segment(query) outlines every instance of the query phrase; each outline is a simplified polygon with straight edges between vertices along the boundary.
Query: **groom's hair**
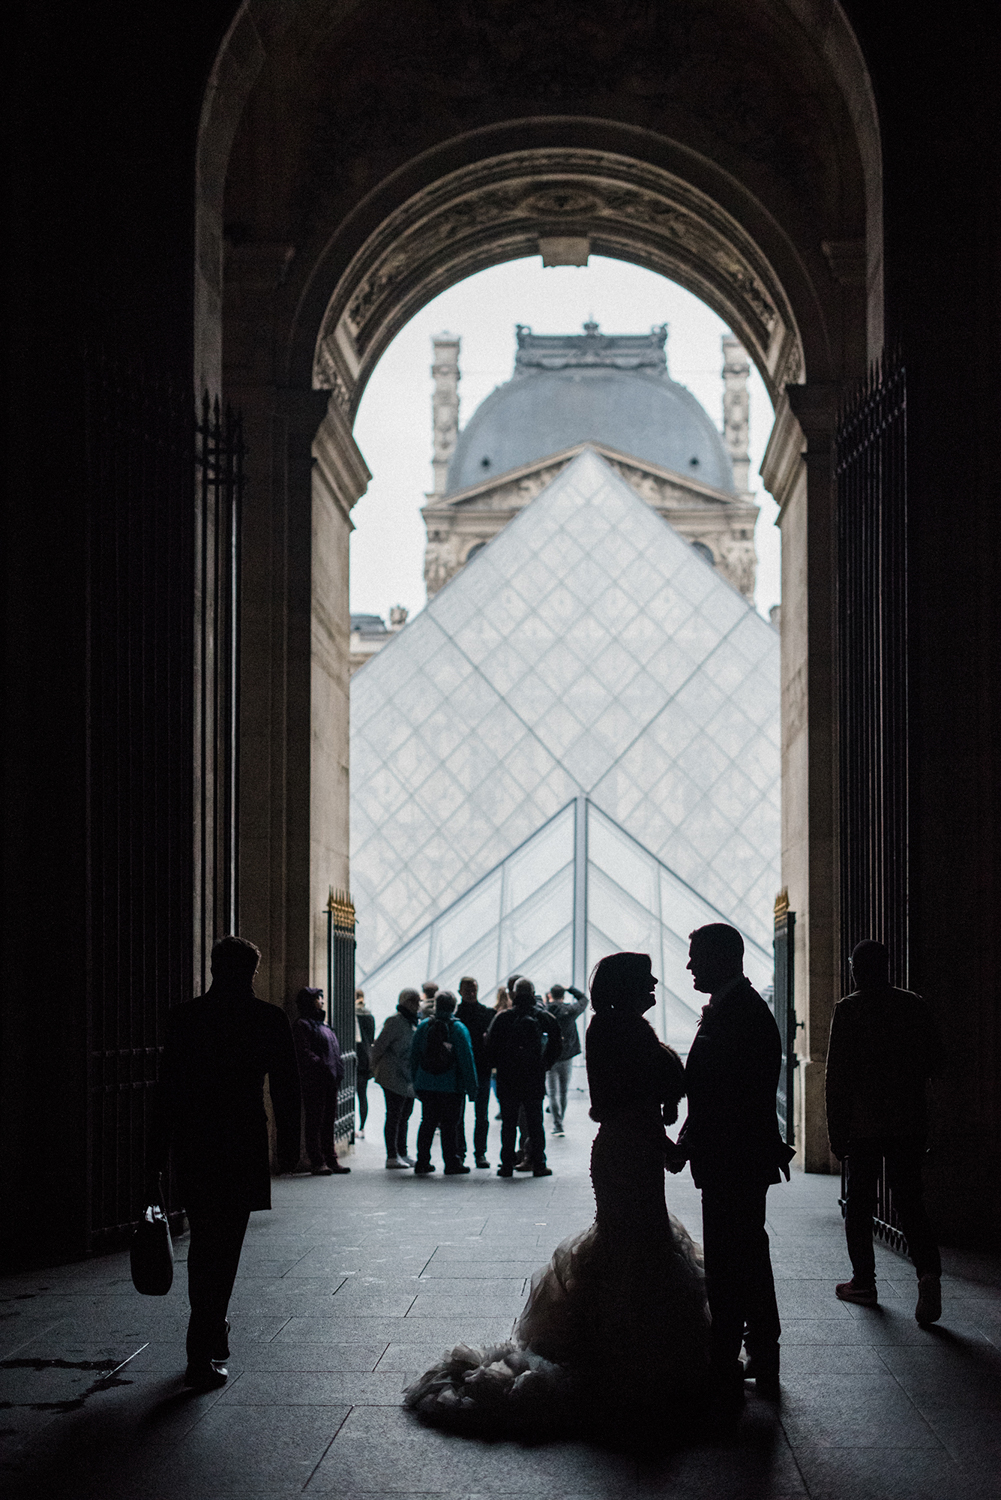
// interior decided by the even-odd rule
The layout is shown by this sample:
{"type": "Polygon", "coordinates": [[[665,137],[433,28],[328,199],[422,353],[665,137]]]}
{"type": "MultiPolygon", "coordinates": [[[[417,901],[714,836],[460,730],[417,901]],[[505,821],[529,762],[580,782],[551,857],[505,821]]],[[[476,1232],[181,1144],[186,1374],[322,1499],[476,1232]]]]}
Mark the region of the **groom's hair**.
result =
{"type": "Polygon", "coordinates": [[[744,941],[738,930],[728,924],[720,923],[711,923],[694,930],[689,936],[690,943],[721,961],[734,964],[736,966],[742,965],[744,953],[744,941]]]}

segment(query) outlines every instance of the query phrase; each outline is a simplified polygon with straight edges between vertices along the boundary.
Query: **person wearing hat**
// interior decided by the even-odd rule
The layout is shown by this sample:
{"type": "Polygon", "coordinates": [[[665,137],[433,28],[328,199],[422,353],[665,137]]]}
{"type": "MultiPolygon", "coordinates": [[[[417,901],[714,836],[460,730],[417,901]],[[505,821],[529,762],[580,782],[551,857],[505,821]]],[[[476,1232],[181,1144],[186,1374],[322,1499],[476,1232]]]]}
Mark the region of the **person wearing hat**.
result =
{"type": "Polygon", "coordinates": [[[351,1170],[339,1163],[335,1146],[335,1130],[338,1112],[338,1094],[344,1071],[338,1040],[332,1029],[326,1025],[322,988],[304,987],[297,994],[298,1018],[293,1027],[304,1104],[306,1149],[313,1175],[344,1175],[351,1170]]]}

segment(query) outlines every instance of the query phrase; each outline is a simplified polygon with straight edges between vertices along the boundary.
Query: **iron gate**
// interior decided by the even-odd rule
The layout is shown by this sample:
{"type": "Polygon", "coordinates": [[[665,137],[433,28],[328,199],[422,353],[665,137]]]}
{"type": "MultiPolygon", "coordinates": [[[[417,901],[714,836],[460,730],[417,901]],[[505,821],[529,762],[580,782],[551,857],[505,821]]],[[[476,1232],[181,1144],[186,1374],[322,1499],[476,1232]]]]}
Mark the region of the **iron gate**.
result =
{"type": "Polygon", "coordinates": [[[93,355],[86,358],[86,553],[83,570],[88,591],[87,682],[87,772],[89,783],[87,953],[88,1215],[85,1246],[92,1251],[123,1237],[143,1207],[147,1123],[168,1008],[192,995],[192,974],[199,986],[212,936],[234,925],[236,788],[235,760],[237,543],[242,456],[239,419],[205,403],[198,422],[191,390],[93,355]]]}
{"type": "Polygon", "coordinates": [[[795,1049],[796,1036],[794,950],[795,914],[789,909],[787,892],[782,891],[776,899],[774,910],[774,1013],[782,1043],[782,1062],[776,1104],[782,1138],[790,1145],[795,1145],[794,1082],[798,1062],[795,1049]]]}
{"type": "MultiPolygon", "coordinates": [[[[909,984],[909,742],[907,424],[906,371],[901,357],[886,355],[841,415],[836,441],[838,580],[838,658],[840,813],[840,913],[842,994],[850,989],[849,963],[851,950],[864,937],[885,943],[899,984],[909,984]]],[[[881,1184],[879,1234],[893,1244],[902,1240],[885,1183],[881,1184]]]]}
{"type": "Polygon", "coordinates": [[[349,893],[331,888],[327,908],[327,996],[330,1024],[337,1037],[344,1066],[344,1074],[339,1091],[335,1139],[340,1140],[354,1140],[357,1067],[355,1043],[355,910],[349,893]]]}

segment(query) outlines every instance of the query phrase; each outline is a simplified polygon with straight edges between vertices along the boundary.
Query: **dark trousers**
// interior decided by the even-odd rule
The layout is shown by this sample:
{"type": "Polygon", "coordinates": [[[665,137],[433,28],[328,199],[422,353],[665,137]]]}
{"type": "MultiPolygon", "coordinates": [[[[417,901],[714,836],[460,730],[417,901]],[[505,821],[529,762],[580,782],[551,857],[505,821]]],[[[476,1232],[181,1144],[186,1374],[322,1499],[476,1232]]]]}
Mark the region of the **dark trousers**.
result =
{"type": "MultiPolygon", "coordinates": [[[[488,1072],[479,1082],[474,1102],[474,1158],[484,1157],[487,1149],[491,1077],[488,1072]]],[[[466,1099],[464,1094],[461,1099],[457,1133],[457,1148],[460,1159],[464,1161],[467,1151],[467,1145],[465,1129],[465,1113],[466,1099]]]]}
{"type": "Polygon", "coordinates": [[[738,1363],[742,1341],[758,1369],[766,1374],[778,1372],[780,1327],[765,1223],[767,1182],[736,1180],[702,1186],[703,1234],[707,1293],[712,1320],[711,1339],[711,1361],[715,1373],[724,1380],[739,1379],[738,1363]]]}
{"type": "Polygon", "coordinates": [[[368,1113],[367,1089],[370,1078],[370,1074],[358,1071],[356,1078],[356,1090],[358,1105],[359,1128],[364,1131],[368,1113]]]}
{"type": "Polygon", "coordinates": [[[187,1356],[190,1363],[226,1359],[228,1355],[226,1315],[239,1263],[242,1246],[249,1219],[249,1210],[224,1206],[218,1207],[203,1205],[198,1208],[187,1207],[190,1235],[187,1264],[190,1316],[187,1337],[187,1356]]]}
{"type": "Polygon", "coordinates": [[[460,1165],[457,1144],[457,1136],[463,1097],[460,1093],[427,1090],[418,1095],[422,1105],[422,1116],[417,1138],[417,1154],[416,1163],[418,1167],[430,1165],[430,1157],[435,1131],[440,1130],[442,1156],[446,1169],[460,1165]]]}
{"type": "Polygon", "coordinates": [[[408,1124],[414,1105],[414,1099],[384,1088],[386,1107],[385,1132],[386,1157],[399,1157],[406,1156],[408,1124]]]}
{"type": "Polygon", "coordinates": [[[516,1142],[520,1111],[524,1109],[527,1132],[529,1155],[534,1169],[544,1168],[546,1164],[544,1124],[543,1119],[543,1095],[527,1098],[517,1092],[510,1091],[500,1080],[498,1086],[498,1096],[501,1108],[501,1167],[513,1167],[516,1159],[516,1142]]]}
{"type": "Polygon", "coordinates": [[[571,1058],[566,1060],[560,1060],[549,1069],[546,1076],[546,1087],[553,1124],[554,1132],[563,1132],[564,1120],[567,1104],[569,1086],[575,1059],[571,1058]]]}
{"type": "Polygon", "coordinates": [[[885,1158],[887,1180],[896,1213],[918,1275],[941,1274],[941,1260],[938,1246],[923,1203],[921,1171],[924,1152],[923,1143],[910,1141],[873,1141],[851,1143],[847,1158],[847,1182],[845,1223],[847,1244],[855,1281],[862,1287],[872,1287],[875,1282],[875,1261],[873,1245],[873,1215],[876,1207],[878,1177],[885,1158]]]}
{"type": "Polygon", "coordinates": [[[338,1083],[332,1074],[321,1074],[303,1081],[302,1091],[304,1107],[306,1152],[312,1167],[333,1166],[337,1160],[334,1135],[338,1108],[338,1083]]]}

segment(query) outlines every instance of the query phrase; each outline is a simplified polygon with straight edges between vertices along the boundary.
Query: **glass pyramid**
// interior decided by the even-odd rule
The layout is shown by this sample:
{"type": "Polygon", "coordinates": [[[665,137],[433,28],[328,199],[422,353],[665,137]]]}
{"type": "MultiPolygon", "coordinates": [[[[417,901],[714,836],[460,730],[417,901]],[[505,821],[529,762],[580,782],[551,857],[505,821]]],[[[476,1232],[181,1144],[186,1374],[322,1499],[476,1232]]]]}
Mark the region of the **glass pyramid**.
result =
{"type": "MultiPolygon", "coordinates": [[[[571,845],[577,799],[586,798],[589,841],[600,825],[632,843],[710,912],[699,920],[730,920],[762,953],[771,946],[771,909],[779,883],[779,642],[776,633],[715,570],[594,453],[586,450],[492,540],[352,681],[352,885],[358,916],[358,970],[378,1009],[387,1009],[396,989],[445,972],[431,951],[408,960],[407,979],[390,981],[391,959],[421,934],[444,942],[434,918],[476,923],[470,912],[481,901],[483,953],[498,940],[491,883],[526,881],[524,899],[505,896],[504,921],[520,910],[527,925],[545,903],[564,917],[544,941],[555,945],[573,925],[573,854],[555,867],[563,817],[571,845]]],[[[592,963],[609,948],[636,946],[604,911],[600,869],[587,887],[587,943],[556,962],[549,984],[567,962],[592,963]]],[[[528,967],[526,944],[537,942],[527,927],[489,968],[528,967]]],[[[474,941],[463,938],[466,966],[475,973],[474,941]]]]}

